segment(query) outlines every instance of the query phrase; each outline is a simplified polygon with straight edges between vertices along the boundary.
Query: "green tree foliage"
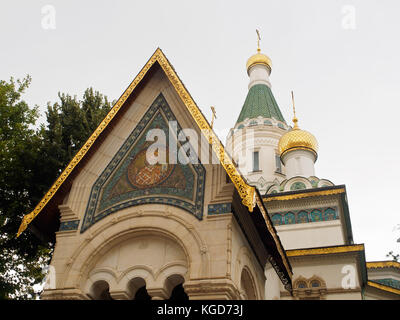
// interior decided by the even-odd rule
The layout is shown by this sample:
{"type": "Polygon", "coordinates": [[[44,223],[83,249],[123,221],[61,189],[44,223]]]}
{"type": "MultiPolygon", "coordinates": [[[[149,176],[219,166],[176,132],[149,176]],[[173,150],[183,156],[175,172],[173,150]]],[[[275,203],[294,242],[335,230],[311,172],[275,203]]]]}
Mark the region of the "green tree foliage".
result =
{"type": "Polygon", "coordinates": [[[46,114],[47,122],[46,126],[42,125],[40,133],[43,138],[43,142],[42,152],[46,157],[44,160],[46,164],[41,171],[44,175],[42,182],[48,189],[61,172],[68,164],[71,159],[86,141],[106,115],[111,108],[111,104],[106,97],[90,88],[85,91],[82,99],[80,100],[75,96],[73,97],[67,94],[59,94],[60,103],[48,104],[46,114]]]}
{"type": "Polygon", "coordinates": [[[91,88],[86,90],[81,100],[66,94],[59,94],[59,102],[48,105],[46,114],[48,122],[37,129],[38,107],[30,108],[21,97],[30,84],[31,79],[28,75],[24,80],[0,81],[0,299],[10,299],[17,298],[22,299],[37,298],[35,287],[39,286],[43,278],[42,268],[49,263],[52,250],[52,244],[41,243],[30,231],[26,231],[17,239],[16,233],[23,216],[32,210],[68,163],[94,130],[110,109],[111,105],[105,97],[91,88]]]}

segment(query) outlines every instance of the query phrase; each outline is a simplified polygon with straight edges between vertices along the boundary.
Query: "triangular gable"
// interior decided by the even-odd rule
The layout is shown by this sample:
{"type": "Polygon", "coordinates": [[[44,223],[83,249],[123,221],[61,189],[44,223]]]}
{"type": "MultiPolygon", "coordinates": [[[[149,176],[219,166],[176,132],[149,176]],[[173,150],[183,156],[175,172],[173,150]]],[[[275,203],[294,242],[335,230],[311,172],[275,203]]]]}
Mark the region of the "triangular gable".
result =
{"type": "MultiPolygon", "coordinates": [[[[285,272],[290,280],[292,273],[287,258],[275,229],[269,217],[263,204],[262,198],[253,186],[248,185],[235,166],[230,156],[225,150],[221,142],[179,78],[174,69],[163,53],[160,48],[158,48],[121,96],[113,107],[79,151],[76,154],[71,161],[32,212],[24,216],[18,231],[17,238],[39,214],[53,201],[58,198],[57,193],[69,179],[75,175],[80,164],[87,160],[88,154],[92,153],[92,149],[96,142],[101,139],[101,135],[107,128],[123,107],[126,101],[132,96],[142,83],[144,79],[150,72],[153,66],[157,64],[161,67],[170,82],[204,136],[211,145],[213,150],[235,187],[244,205],[245,205],[251,213],[256,205],[262,214],[269,231],[275,242],[276,248],[280,254],[280,258],[285,267],[285,272]]],[[[56,208],[53,202],[50,207],[56,208]]]]}
{"type": "Polygon", "coordinates": [[[179,78],[160,48],[158,48],[146,64],[135,78],[116,103],[97,128],[83,146],[74,157],[32,212],[24,216],[23,220],[19,228],[17,236],[19,236],[40,213],[54,196],[76,167],[85,156],[98,138],[121,109],[134,90],[140,83],[154,64],[158,63],[161,67],[174,87],[176,91],[205,137],[212,145],[213,149],[237,190],[242,199],[243,204],[248,207],[249,211],[252,212],[255,205],[255,188],[247,184],[237,170],[230,157],[225,150],[222,144],[199,109],[179,78]]]}

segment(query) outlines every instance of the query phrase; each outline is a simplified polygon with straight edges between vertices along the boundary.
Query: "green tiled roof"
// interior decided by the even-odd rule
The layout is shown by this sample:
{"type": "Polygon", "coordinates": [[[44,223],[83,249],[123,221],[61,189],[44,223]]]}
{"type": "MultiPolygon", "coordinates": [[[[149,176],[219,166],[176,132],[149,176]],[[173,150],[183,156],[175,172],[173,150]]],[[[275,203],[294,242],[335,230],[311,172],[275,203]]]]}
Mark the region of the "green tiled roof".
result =
{"type": "Polygon", "coordinates": [[[238,123],[243,121],[247,118],[252,119],[261,116],[265,118],[275,118],[275,119],[286,123],[279,108],[270,88],[266,85],[262,84],[256,84],[250,88],[237,122],[238,123]]]}
{"type": "Polygon", "coordinates": [[[386,279],[372,279],[373,282],[375,282],[388,286],[398,289],[400,289],[400,282],[399,280],[388,278],[384,278],[386,279]]]}

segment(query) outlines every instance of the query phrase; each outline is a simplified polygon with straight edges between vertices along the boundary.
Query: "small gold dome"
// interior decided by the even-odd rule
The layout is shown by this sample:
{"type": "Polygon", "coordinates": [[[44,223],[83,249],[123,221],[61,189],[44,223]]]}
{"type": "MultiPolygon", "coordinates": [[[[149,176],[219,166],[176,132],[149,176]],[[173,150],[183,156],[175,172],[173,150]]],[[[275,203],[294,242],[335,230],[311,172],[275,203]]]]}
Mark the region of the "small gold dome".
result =
{"type": "Polygon", "coordinates": [[[288,152],[294,150],[300,149],[312,151],[317,156],[318,147],[318,143],[315,137],[310,133],[304,130],[301,130],[297,125],[297,119],[294,119],[295,124],[293,129],[283,135],[280,139],[278,145],[278,149],[281,157],[288,152]]]}
{"type": "Polygon", "coordinates": [[[259,49],[258,48],[258,52],[250,57],[248,60],[246,65],[247,71],[248,72],[251,67],[257,64],[265,65],[266,66],[271,70],[272,64],[272,62],[270,58],[264,54],[260,53],[259,49]]]}

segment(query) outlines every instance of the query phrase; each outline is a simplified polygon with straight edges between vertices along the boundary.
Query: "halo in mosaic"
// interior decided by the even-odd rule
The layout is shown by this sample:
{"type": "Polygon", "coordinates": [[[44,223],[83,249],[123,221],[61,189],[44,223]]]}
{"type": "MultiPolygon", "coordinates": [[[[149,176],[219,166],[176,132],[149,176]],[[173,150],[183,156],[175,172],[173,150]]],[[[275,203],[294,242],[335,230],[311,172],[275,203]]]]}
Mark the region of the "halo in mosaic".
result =
{"type": "MultiPolygon", "coordinates": [[[[146,141],[146,136],[149,130],[156,129],[162,130],[166,137],[166,144],[169,140],[169,121],[177,121],[163,95],[161,93],[155,100],[108,165],[93,185],[81,230],[83,232],[96,222],[108,215],[122,209],[133,206],[150,203],[156,203],[176,206],[188,211],[201,220],[203,215],[203,209],[205,170],[196,155],[190,154],[197,159],[186,164],[171,164],[168,160],[168,146],[164,146],[166,150],[167,160],[165,164],[151,164],[147,161],[146,152],[153,141],[146,141]]],[[[188,145],[188,140],[176,143],[179,151],[182,144],[188,145]]],[[[177,122],[177,133],[181,132],[181,126],[177,122]]]]}

